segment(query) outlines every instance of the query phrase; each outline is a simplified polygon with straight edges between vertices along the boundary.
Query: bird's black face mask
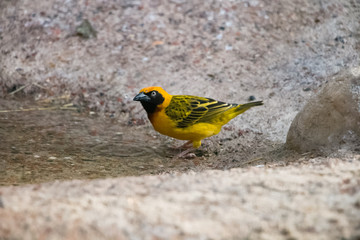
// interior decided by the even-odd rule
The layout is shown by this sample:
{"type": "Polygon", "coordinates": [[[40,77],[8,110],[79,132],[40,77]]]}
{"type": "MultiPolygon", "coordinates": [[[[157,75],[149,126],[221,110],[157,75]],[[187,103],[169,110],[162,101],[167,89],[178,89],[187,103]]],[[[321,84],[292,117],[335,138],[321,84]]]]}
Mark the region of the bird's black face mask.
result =
{"type": "Polygon", "coordinates": [[[148,114],[154,113],[156,109],[156,107],[164,102],[164,97],[158,91],[154,90],[147,93],[141,92],[135,96],[133,100],[136,101],[140,101],[142,105],[148,114]]]}

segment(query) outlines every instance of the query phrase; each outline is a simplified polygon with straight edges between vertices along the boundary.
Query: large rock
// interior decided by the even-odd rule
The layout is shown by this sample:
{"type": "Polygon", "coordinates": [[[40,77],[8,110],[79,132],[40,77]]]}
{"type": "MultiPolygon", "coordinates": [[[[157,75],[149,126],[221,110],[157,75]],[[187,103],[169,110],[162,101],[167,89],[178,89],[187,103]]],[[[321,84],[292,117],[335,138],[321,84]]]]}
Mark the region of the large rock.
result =
{"type": "Polygon", "coordinates": [[[311,99],[297,115],[293,121],[289,130],[286,143],[289,147],[300,152],[314,151],[326,151],[338,148],[339,144],[345,139],[349,137],[353,140],[359,142],[360,130],[360,67],[334,76],[326,85],[325,85],[318,95],[311,99]]]}
{"type": "Polygon", "coordinates": [[[193,172],[185,174],[166,174],[158,176],[131,177],[85,181],[78,180],[22,186],[0,187],[0,240],[20,239],[24,240],[43,239],[49,240],[68,239],[87,240],[110,239],[148,240],[159,239],[183,240],[198,239],[324,239],[328,240],[339,239],[360,239],[360,192],[359,187],[360,161],[344,161],[334,158],[319,158],[310,160],[315,164],[300,164],[276,168],[259,168],[255,167],[234,169],[227,171],[215,171],[193,172]]]}

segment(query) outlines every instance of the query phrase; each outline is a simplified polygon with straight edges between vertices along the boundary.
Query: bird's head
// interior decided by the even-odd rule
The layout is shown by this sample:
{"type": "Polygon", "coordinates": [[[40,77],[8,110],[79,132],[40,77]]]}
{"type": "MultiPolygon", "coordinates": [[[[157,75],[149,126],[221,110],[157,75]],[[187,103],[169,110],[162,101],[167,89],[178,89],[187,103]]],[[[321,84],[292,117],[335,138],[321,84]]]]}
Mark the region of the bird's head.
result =
{"type": "Polygon", "coordinates": [[[166,107],[169,103],[171,99],[172,96],[170,95],[164,90],[160,87],[153,86],[151,87],[147,87],[140,90],[139,94],[136,95],[133,100],[136,101],[140,101],[142,105],[148,114],[154,113],[157,109],[160,109],[166,107]]]}

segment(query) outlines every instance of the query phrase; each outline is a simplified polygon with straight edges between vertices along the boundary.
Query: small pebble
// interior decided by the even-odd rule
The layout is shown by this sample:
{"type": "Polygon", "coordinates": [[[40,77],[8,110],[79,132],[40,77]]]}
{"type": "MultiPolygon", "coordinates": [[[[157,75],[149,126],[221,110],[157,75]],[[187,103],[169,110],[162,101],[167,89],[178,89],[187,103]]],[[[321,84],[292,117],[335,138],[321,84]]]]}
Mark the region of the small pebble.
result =
{"type": "Polygon", "coordinates": [[[82,37],[83,38],[88,39],[94,37],[96,37],[97,33],[96,30],[95,30],[87,19],[84,19],[82,23],[76,28],[76,34],[82,37]]]}
{"type": "Polygon", "coordinates": [[[249,96],[248,100],[250,101],[254,101],[256,99],[255,96],[251,95],[252,96],[249,96]]]}
{"type": "Polygon", "coordinates": [[[344,44],[345,43],[345,39],[341,36],[337,36],[334,40],[337,42],[339,42],[344,44]]]}
{"type": "Polygon", "coordinates": [[[196,157],[195,153],[190,153],[186,155],[186,158],[196,158],[196,157]]]}

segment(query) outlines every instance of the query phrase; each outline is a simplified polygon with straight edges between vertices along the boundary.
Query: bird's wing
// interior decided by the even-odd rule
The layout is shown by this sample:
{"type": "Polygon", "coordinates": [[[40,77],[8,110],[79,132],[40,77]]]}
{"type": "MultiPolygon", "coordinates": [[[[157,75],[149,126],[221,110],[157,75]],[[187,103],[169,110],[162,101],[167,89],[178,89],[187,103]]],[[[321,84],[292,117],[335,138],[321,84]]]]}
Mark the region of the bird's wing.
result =
{"type": "Polygon", "coordinates": [[[209,98],[198,97],[194,96],[182,95],[173,96],[169,105],[165,110],[166,115],[177,124],[177,127],[184,128],[200,122],[206,122],[210,123],[218,116],[228,110],[238,105],[236,104],[229,104],[222,102],[209,98]]]}

